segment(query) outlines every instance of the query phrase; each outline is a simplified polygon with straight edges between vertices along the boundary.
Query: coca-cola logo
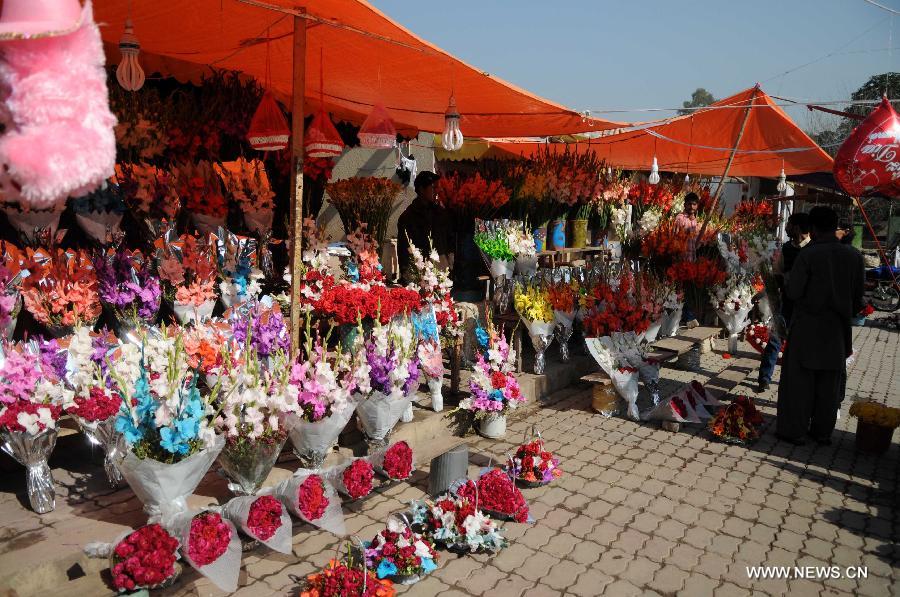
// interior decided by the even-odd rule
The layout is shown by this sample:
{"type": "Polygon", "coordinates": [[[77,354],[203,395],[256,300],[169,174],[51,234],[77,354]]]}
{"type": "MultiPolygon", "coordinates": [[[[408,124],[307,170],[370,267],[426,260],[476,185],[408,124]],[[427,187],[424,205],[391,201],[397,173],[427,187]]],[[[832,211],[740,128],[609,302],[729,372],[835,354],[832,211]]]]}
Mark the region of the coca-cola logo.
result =
{"type": "Polygon", "coordinates": [[[900,185],[896,182],[900,177],[900,157],[897,152],[900,147],[900,119],[890,103],[885,99],[854,130],[840,148],[835,159],[833,172],[836,180],[843,190],[852,196],[879,194],[890,196],[900,196],[900,185]]]}

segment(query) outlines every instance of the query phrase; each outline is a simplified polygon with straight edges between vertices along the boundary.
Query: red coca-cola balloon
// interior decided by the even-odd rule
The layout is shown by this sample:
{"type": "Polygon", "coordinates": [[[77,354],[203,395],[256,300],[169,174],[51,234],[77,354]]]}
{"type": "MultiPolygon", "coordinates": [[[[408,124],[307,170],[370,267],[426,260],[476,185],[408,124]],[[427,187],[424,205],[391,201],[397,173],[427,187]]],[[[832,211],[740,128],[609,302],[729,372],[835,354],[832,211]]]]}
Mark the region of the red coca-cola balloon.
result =
{"type": "Polygon", "coordinates": [[[900,198],[900,119],[887,98],[861,122],[841,146],[835,158],[833,170],[835,179],[844,191],[854,197],[877,194],[900,198]]]}

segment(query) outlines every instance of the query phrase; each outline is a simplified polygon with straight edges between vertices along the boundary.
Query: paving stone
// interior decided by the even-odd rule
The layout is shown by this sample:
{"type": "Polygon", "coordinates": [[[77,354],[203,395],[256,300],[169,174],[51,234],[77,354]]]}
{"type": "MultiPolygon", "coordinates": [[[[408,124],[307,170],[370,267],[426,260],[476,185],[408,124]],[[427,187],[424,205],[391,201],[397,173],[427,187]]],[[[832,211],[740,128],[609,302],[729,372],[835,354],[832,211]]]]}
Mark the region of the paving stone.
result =
{"type": "Polygon", "coordinates": [[[517,597],[525,595],[534,587],[534,583],[525,579],[520,576],[513,574],[504,578],[497,583],[492,594],[497,595],[507,595],[511,597],[517,597]]]}
{"type": "Polygon", "coordinates": [[[546,553],[541,552],[537,552],[527,559],[518,572],[521,576],[527,580],[544,582],[550,571],[560,563],[560,560],[546,553]]]}
{"type": "Polygon", "coordinates": [[[685,581],[688,577],[689,573],[673,565],[666,565],[657,571],[652,582],[650,583],[650,587],[655,589],[665,594],[675,593],[681,590],[684,586],[685,581]]]}
{"type": "MultiPolygon", "coordinates": [[[[616,581],[613,577],[605,574],[593,568],[590,568],[579,575],[576,583],[568,587],[568,593],[582,597],[592,597],[603,594],[607,586],[616,581]]],[[[609,594],[615,594],[610,592],[609,594]]]]}

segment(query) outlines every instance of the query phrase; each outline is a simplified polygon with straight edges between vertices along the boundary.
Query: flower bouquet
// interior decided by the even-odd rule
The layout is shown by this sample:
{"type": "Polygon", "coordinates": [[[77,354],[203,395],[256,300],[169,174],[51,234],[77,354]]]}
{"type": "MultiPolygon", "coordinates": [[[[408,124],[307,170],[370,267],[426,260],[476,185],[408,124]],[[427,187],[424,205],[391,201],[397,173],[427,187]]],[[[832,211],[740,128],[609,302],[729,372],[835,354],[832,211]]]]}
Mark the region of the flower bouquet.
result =
{"type": "Polygon", "coordinates": [[[144,589],[149,590],[165,588],[173,584],[180,574],[182,568],[177,562],[178,541],[158,524],[148,524],[129,533],[112,547],[109,557],[113,588],[120,593],[131,593],[144,589]]]}
{"type": "Polygon", "coordinates": [[[16,203],[0,203],[0,207],[4,212],[10,225],[16,230],[23,244],[32,247],[51,247],[58,243],[63,233],[58,233],[59,218],[64,210],[65,204],[45,210],[31,209],[16,203]]]}
{"type": "Polygon", "coordinates": [[[433,412],[441,412],[443,408],[443,397],[442,393],[444,368],[443,359],[440,343],[434,340],[421,340],[418,345],[417,352],[419,362],[422,371],[426,377],[431,397],[433,412]]]}
{"type": "Polygon", "coordinates": [[[363,565],[355,567],[352,559],[346,563],[333,560],[320,572],[308,576],[305,583],[305,588],[299,593],[300,597],[394,597],[396,593],[391,580],[379,579],[363,565]]]}
{"type": "Polygon", "coordinates": [[[654,396],[654,406],[659,402],[657,383],[659,376],[659,365],[646,360],[641,344],[634,332],[612,332],[609,336],[585,338],[589,351],[599,365],[609,376],[616,391],[626,403],[629,418],[636,421],[641,420],[637,404],[639,378],[644,377],[646,383],[654,396]]]}
{"type": "Polygon", "coordinates": [[[358,392],[367,386],[371,390],[357,405],[356,412],[370,448],[381,447],[387,444],[387,438],[409,405],[418,386],[419,368],[413,327],[408,320],[398,320],[386,326],[377,322],[369,337],[358,352],[357,378],[368,376],[368,383],[359,383],[358,392]]]}
{"type": "Polygon", "coordinates": [[[288,437],[287,417],[297,410],[295,394],[289,390],[287,369],[288,357],[280,352],[274,355],[271,369],[264,368],[253,351],[245,350],[239,363],[227,372],[219,376],[218,384],[221,395],[214,420],[217,428],[225,438],[225,445],[219,456],[219,461],[227,478],[231,481],[228,486],[231,491],[239,495],[253,495],[257,493],[273,467],[288,437]]]}
{"type": "Polygon", "coordinates": [[[510,250],[516,257],[515,272],[526,276],[533,275],[537,272],[538,260],[533,235],[523,231],[523,224],[517,222],[509,227],[508,234],[508,242],[510,250]]]}
{"type": "Polygon", "coordinates": [[[394,203],[403,190],[402,186],[387,178],[371,177],[367,178],[354,177],[329,183],[326,187],[329,201],[339,213],[344,229],[348,233],[359,228],[364,222],[379,246],[383,243],[387,230],[387,222],[394,203]]]}
{"type": "Polygon", "coordinates": [[[207,409],[218,397],[216,388],[205,401],[197,389],[198,372],[189,368],[182,338],[147,335],[142,350],[126,350],[111,368],[116,387],[123,400],[116,422],[116,430],[124,435],[129,449],[118,467],[134,492],[141,501],[152,522],[161,521],[166,524],[172,516],[187,509],[186,497],[193,492],[224,446],[224,438],[217,436],[207,417],[207,409]]]}
{"type": "Polygon", "coordinates": [[[150,272],[150,264],[139,251],[132,252],[125,249],[110,251],[105,255],[95,258],[94,264],[99,284],[99,296],[101,303],[112,313],[119,331],[125,331],[153,324],[159,310],[162,292],[159,279],[150,272]]]}
{"type": "Polygon", "coordinates": [[[259,235],[263,235],[271,231],[274,213],[274,200],[275,194],[272,190],[263,162],[256,159],[249,161],[240,156],[236,161],[215,164],[215,169],[221,178],[226,190],[235,201],[243,214],[248,229],[259,235]]]}
{"type": "Polygon", "coordinates": [[[593,338],[605,337],[614,333],[633,332],[640,335],[649,328],[651,315],[642,303],[635,288],[634,277],[630,270],[625,269],[620,276],[608,282],[595,285],[587,299],[591,306],[585,314],[583,321],[586,336],[593,338]]]}
{"type": "Polygon", "coordinates": [[[55,494],[54,481],[47,461],[55,445],[57,437],[57,421],[63,409],[72,398],[53,369],[33,346],[24,347],[31,350],[20,350],[11,345],[0,350],[0,448],[26,468],[26,484],[31,508],[41,515],[55,509],[55,494]]]}
{"type": "Polygon", "coordinates": [[[162,328],[162,334],[173,337],[181,336],[189,367],[202,375],[208,388],[213,388],[219,381],[219,377],[229,372],[240,363],[240,343],[233,335],[228,341],[225,336],[231,331],[225,323],[209,321],[203,324],[180,329],[177,325],[162,328]]]}
{"type": "Polygon", "coordinates": [[[510,247],[508,224],[504,221],[487,221],[477,220],[474,241],[482,253],[488,264],[491,275],[498,284],[501,279],[511,279],[514,273],[516,256],[510,247]]]}
{"type": "Polygon", "coordinates": [[[97,277],[87,253],[80,251],[65,251],[58,249],[50,251],[27,251],[28,258],[25,264],[31,275],[22,280],[21,289],[25,306],[35,319],[57,338],[66,335],[77,325],[94,326],[101,313],[97,277]]]}
{"type": "Polygon", "coordinates": [[[753,308],[752,299],[754,295],[753,289],[747,278],[743,276],[730,276],[724,284],[710,289],[710,299],[713,307],[729,333],[728,352],[733,354],[737,352],[738,344],[738,334],[749,324],[749,315],[753,308]]]}
{"type": "Polygon", "coordinates": [[[293,476],[279,483],[273,490],[273,495],[279,498],[296,517],[305,522],[339,536],[346,536],[346,525],[341,506],[341,500],[333,484],[325,478],[337,474],[333,469],[323,473],[299,468],[293,476]]]}
{"type": "Polygon", "coordinates": [[[535,358],[534,373],[540,375],[544,373],[545,365],[545,352],[554,338],[555,319],[554,312],[545,290],[541,284],[516,283],[514,294],[514,305],[522,320],[525,325],[535,351],[535,358]]]}
{"type": "MultiPolygon", "coordinates": [[[[296,396],[297,412],[289,418],[293,426],[290,435],[294,451],[305,468],[321,468],[329,451],[335,444],[339,435],[351,418],[356,405],[354,393],[357,389],[357,380],[352,359],[348,355],[327,351],[328,338],[312,332],[310,321],[307,317],[306,342],[300,347],[300,354],[291,369],[288,389],[296,396]]],[[[368,378],[363,382],[368,386],[368,378]]]]}
{"type": "Polygon", "coordinates": [[[292,526],[290,516],[281,501],[271,495],[246,495],[232,498],[222,509],[222,516],[229,520],[254,542],[260,542],[277,552],[287,554],[292,553],[292,526]]]}
{"type": "Polygon", "coordinates": [[[507,413],[526,401],[512,372],[515,368],[515,355],[501,331],[495,329],[489,322],[487,331],[480,327],[476,329],[476,337],[479,343],[478,359],[470,379],[470,397],[460,400],[459,409],[472,412],[479,423],[479,433],[490,438],[499,438],[505,434],[507,413]]]}
{"type": "Polygon", "coordinates": [[[545,449],[543,438],[539,436],[535,439],[519,446],[510,460],[510,471],[517,482],[527,487],[537,487],[549,484],[554,479],[559,478],[562,474],[559,464],[559,459],[545,449]]]}
{"type": "Polygon", "coordinates": [[[330,478],[338,492],[348,497],[351,502],[369,495],[373,488],[374,468],[367,458],[353,458],[349,463],[335,467],[329,470],[326,476],[330,478]]]}
{"type": "Polygon", "coordinates": [[[377,452],[368,457],[375,471],[391,481],[396,481],[405,480],[409,478],[414,470],[413,451],[407,442],[401,441],[395,443],[388,448],[377,452]]]}
{"type": "Polygon", "coordinates": [[[459,315],[456,310],[454,301],[451,295],[453,283],[447,269],[439,267],[440,257],[432,247],[427,260],[414,244],[410,243],[410,254],[413,265],[410,272],[412,280],[408,288],[419,293],[423,307],[431,306],[434,311],[438,332],[446,338],[454,339],[462,333],[459,315]]]}
{"type": "Polygon", "coordinates": [[[378,533],[373,540],[365,544],[364,554],[367,569],[374,570],[378,579],[389,579],[396,583],[406,585],[414,584],[437,568],[437,553],[429,540],[412,530],[405,516],[401,514],[388,519],[387,528],[378,533]]]}
{"type": "Polygon", "coordinates": [[[687,260],[674,263],[666,271],[666,276],[668,280],[681,287],[683,293],[684,301],[698,317],[706,303],[704,297],[708,297],[709,289],[720,285],[726,281],[727,274],[722,265],[721,259],[701,256],[693,260],[687,260]]]}
{"type": "Polygon", "coordinates": [[[257,260],[257,243],[255,239],[238,236],[220,227],[215,235],[210,238],[215,251],[219,275],[222,280],[219,284],[220,296],[223,305],[226,309],[257,299],[261,291],[260,281],[263,277],[263,272],[254,266],[257,260]]]}
{"type": "Polygon", "coordinates": [[[578,287],[577,282],[573,279],[566,280],[565,277],[555,277],[545,285],[546,297],[553,311],[553,316],[555,323],[555,335],[560,350],[561,360],[567,363],[570,359],[569,340],[573,332],[573,326],[577,305],[578,287]]]}
{"type": "Polygon", "coordinates": [[[850,416],[857,418],[856,441],[857,450],[874,454],[884,454],[890,447],[894,431],[900,424],[900,409],[869,400],[854,400],[849,410],[850,416]]]}
{"type": "Polygon", "coordinates": [[[125,195],[125,202],[143,225],[143,230],[147,240],[152,242],[159,238],[163,228],[163,223],[174,224],[182,210],[182,198],[178,195],[176,176],[169,171],[147,164],[117,164],[116,169],[116,178],[125,195]]]}
{"type": "Polygon", "coordinates": [[[681,320],[684,302],[682,293],[672,284],[663,302],[663,314],[659,330],[657,334],[657,338],[662,338],[676,335],[681,320]]]}
{"type": "Polygon", "coordinates": [[[670,421],[680,423],[701,423],[703,419],[707,419],[711,416],[699,402],[689,388],[682,388],[682,390],[669,398],[658,403],[646,417],[649,420],[670,421]]]}
{"type": "Polygon", "coordinates": [[[233,312],[231,318],[231,327],[232,337],[239,350],[253,351],[263,365],[269,368],[269,359],[280,352],[287,353],[290,349],[290,332],[280,308],[276,305],[269,307],[259,304],[250,309],[243,309],[233,312]]]}
{"type": "Polygon", "coordinates": [[[762,416],[756,408],[751,398],[744,396],[739,396],[728,406],[719,410],[713,418],[709,420],[708,428],[715,437],[729,443],[747,444],[755,440],[760,436],[756,426],[763,422],[762,416]]]}
{"type": "Polygon", "coordinates": [[[191,235],[183,235],[178,239],[171,232],[158,242],[158,272],[163,285],[163,293],[166,299],[171,302],[178,320],[184,325],[193,322],[199,323],[205,321],[211,316],[216,300],[215,290],[216,270],[215,260],[208,244],[191,235]]]}
{"type": "Polygon", "coordinates": [[[494,521],[479,510],[475,501],[448,492],[432,500],[416,500],[411,503],[411,516],[414,527],[421,527],[424,534],[431,538],[437,545],[444,546],[450,551],[458,553],[488,553],[495,554],[508,545],[494,521]]]}
{"type": "Polygon", "coordinates": [[[222,185],[211,163],[206,161],[200,161],[193,164],[182,164],[177,170],[177,187],[179,195],[185,199],[185,206],[188,211],[197,230],[205,234],[214,233],[219,227],[224,227],[229,207],[222,191],[222,185]]]}
{"type": "Polygon", "coordinates": [[[123,191],[119,185],[104,183],[100,188],[84,196],[72,199],[72,206],[78,224],[89,237],[101,245],[108,245],[121,239],[123,235],[120,224],[126,210],[123,191]]]}
{"type": "Polygon", "coordinates": [[[478,171],[473,176],[466,176],[456,173],[443,176],[437,181],[437,192],[445,208],[460,214],[467,219],[491,217],[499,209],[509,202],[510,193],[500,180],[486,180],[478,171]]]}
{"type": "Polygon", "coordinates": [[[74,404],[67,407],[66,412],[74,418],[91,443],[102,447],[105,453],[104,468],[111,487],[118,487],[124,480],[115,462],[125,454],[124,438],[115,429],[116,417],[121,407],[122,398],[113,386],[113,381],[109,374],[109,359],[115,358],[115,351],[110,345],[110,338],[103,334],[92,336],[89,328],[79,327],[74,332],[69,341],[66,367],[70,385],[75,391],[74,404]]]}
{"type": "Polygon", "coordinates": [[[22,299],[19,288],[22,279],[29,274],[28,269],[23,269],[25,257],[14,245],[0,240],[0,255],[2,255],[2,262],[0,262],[0,340],[8,340],[12,338],[22,305],[22,299]]]}
{"type": "Polygon", "coordinates": [[[319,271],[309,270],[305,277],[302,290],[305,305],[322,317],[337,325],[357,325],[361,319],[364,323],[377,321],[385,325],[398,315],[408,315],[421,307],[421,299],[416,291],[400,287],[388,287],[381,283],[354,283],[347,280],[337,280],[330,274],[323,276],[319,271]]]}
{"type": "MultiPolygon", "coordinates": [[[[764,352],[770,340],[770,327],[762,323],[748,325],[745,337],[750,346],[760,353],[764,352]]],[[[783,339],[778,355],[778,363],[780,364],[787,346],[787,341],[783,339]]]]}
{"type": "Polygon", "coordinates": [[[233,592],[237,590],[242,550],[240,538],[234,524],[219,513],[207,510],[199,512],[182,512],[174,517],[168,526],[174,536],[178,538],[181,544],[180,551],[185,560],[197,571],[208,578],[222,591],[233,592]]]}
{"type": "Polygon", "coordinates": [[[472,501],[491,518],[522,523],[529,522],[529,508],[521,492],[511,477],[503,470],[494,468],[480,476],[476,483],[470,480],[455,488],[454,493],[458,496],[472,501]]]}

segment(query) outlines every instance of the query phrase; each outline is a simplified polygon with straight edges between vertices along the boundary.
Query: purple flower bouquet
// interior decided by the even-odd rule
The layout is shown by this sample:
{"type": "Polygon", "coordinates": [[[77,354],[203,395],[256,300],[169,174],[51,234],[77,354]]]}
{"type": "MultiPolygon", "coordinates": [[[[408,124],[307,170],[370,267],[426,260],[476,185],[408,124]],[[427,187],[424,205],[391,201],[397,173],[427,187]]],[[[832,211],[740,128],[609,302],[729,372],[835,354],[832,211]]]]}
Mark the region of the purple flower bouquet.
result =
{"type": "Polygon", "coordinates": [[[94,261],[99,283],[99,293],[102,304],[113,313],[120,329],[127,329],[154,324],[159,309],[161,300],[161,288],[159,279],[151,274],[148,262],[138,250],[133,252],[123,249],[115,252],[111,251],[105,256],[94,261]]]}

